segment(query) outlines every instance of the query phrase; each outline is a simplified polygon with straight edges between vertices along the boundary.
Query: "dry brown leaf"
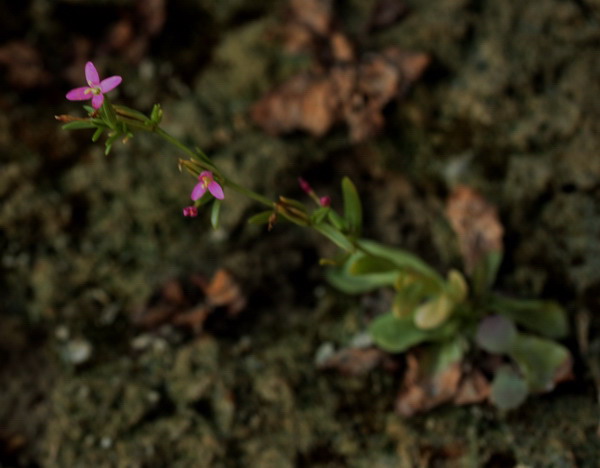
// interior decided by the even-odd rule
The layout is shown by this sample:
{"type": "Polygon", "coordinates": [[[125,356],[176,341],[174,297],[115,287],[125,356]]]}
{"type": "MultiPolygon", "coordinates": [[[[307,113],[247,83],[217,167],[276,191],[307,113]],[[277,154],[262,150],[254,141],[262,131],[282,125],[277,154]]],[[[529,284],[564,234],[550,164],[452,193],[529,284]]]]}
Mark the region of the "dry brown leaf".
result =
{"type": "Polygon", "coordinates": [[[223,306],[227,307],[227,311],[230,316],[234,316],[244,309],[246,303],[246,299],[238,283],[228,271],[221,269],[216,272],[211,281],[204,289],[207,304],[212,307],[223,306]]]}
{"type": "Polygon", "coordinates": [[[194,333],[199,333],[202,331],[204,323],[211,311],[211,309],[204,305],[200,305],[200,306],[192,308],[181,313],[175,315],[172,321],[173,325],[190,328],[194,333]]]}
{"type": "Polygon", "coordinates": [[[456,405],[463,405],[480,403],[486,400],[490,393],[490,383],[480,370],[475,369],[470,372],[464,374],[453,400],[456,405]]]}
{"type": "MultiPolygon", "coordinates": [[[[270,92],[255,104],[251,112],[252,120],[266,132],[275,135],[301,130],[316,136],[322,136],[338,123],[345,123],[349,126],[351,140],[357,143],[377,134],[384,125],[383,108],[393,99],[403,94],[421,75],[429,62],[429,55],[408,52],[392,46],[380,53],[370,53],[359,59],[349,37],[338,29],[333,19],[332,0],[291,0],[288,18],[282,31],[284,47],[291,52],[312,52],[315,63],[313,71],[298,74],[270,92]]],[[[382,5],[381,17],[377,21],[387,21],[399,12],[399,5],[382,5]]]]}
{"type": "Polygon", "coordinates": [[[184,281],[174,279],[167,281],[142,309],[132,319],[135,324],[144,328],[153,329],[167,323],[190,328],[196,333],[200,332],[207,317],[218,307],[224,307],[228,317],[234,317],[246,307],[246,299],[240,287],[231,274],[225,270],[219,269],[209,282],[202,275],[193,275],[184,281]]]}
{"type": "Polygon", "coordinates": [[[420,412],[427,411],[443,403],[451,401],[454,397],[457,391],[462,374],[461,365],[459,362],[451,364],[445,369],[432,376],[422,375],[418,358],[414,353],[407,354],[407,370],[405,374],[401,390],[397,397],[395,405],[396,411],[401,415],[405,417],[410,417],[420,412]]]}
{"type": "Polygon", "coordinates": [[[344,348],[332,355],[323,362],[319,364],[319,369],[326,370],[330,369],[335,370],[347,376],[362,376],[367,374],[381,363],[385,357],[385,353],[379,349],[375,348],[344,348]]]}
{"type": "Polygon", "coordinates": [[[268,133],[274,135],[290,132],[294,130],[304,130],[316,136],[322,136],[331,128],[335,121],[338,104],[336,97],[333,91],[331,82],[326,77],[315,74],[302,74],[294,77],[262,98],[252,109],[252,119],[268,133]]]}
{"type": "Polygon", "coordinates": [[[344,122],[349,126],[351,141],[362,141],[378,133],[384,125],[383,109],[391,100],[400,95],[419,77],[429,62],[428,56],[424,54],[408,53],[396,48],[390,48],[381,54],[374,54],[357,63],[332,65],[329,69],[297,75],[269,93],[255,104],[251,114],[254,121],[268,133],[276,135],[302,129],[316,136],[322,136],[338,122],[344,122]]]}
{"type": "Polygon", "coordinates": [[[471,273],[479,260],[489,252],[502,250],[503,227],[500,222],[496,208],[488,202],[476,191],[469,187],[461,185],[455,188],[447,202],[446,213],[452,227],[458,237],[460,250],[465,264],[466,271],[471,273]]]}
{"type": "Polygon", "coordinates": [[[290,0],[290,11],[294,21],[304,26],[314,34],[322,36],[326,36],[330,32],[332,25],[332,16],[333,12],[332,8],[333,0],[290,0]]]}

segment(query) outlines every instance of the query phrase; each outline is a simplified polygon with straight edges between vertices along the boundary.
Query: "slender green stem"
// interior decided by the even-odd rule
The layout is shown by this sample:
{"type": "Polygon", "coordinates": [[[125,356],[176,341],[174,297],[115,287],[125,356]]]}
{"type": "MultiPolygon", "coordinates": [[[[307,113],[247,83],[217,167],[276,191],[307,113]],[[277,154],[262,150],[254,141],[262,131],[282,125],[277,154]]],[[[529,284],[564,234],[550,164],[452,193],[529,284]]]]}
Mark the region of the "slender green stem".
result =
{"type": "MultiPolygon", "coordinates": [[[[199,161],[196,152],[191,149],[174,137],[159,127],[153,128],[146,128],[146,130],[155,133],[184,152],[201,165],[211,170],[215,171],[222,180],[224,186],[228,187],[241,194],[269,208],[274,208],[275,203],[266,197],[240,185],[220,173],[220,171],[214,165],[203,160],[199,161]]],[[[351,252],[357,249],[362,250],[353,239],[342,232],[334,226],[329,224],[326,230],[324,226],[306,225],[311,227],[345,250],[351,252]],[[336,231],[341,235],[336,240],[332,236],[326,234],[332,230],[336,231]]],[[[278,213],[293,222],[298,223],[294,219],[289,217],[284,213],[278,213]]]]}
{"type": "Polygon", "coordinates": [[[154,129],[150,131],[152,131],[173,145],[177,147],[187,154],[191,157],[195,159],[196,155],[195,152],[175,138],[163,130],[159,126],[154,129]]]}
{"type": "Polygon", "coordinates": [[[224,185],[231,188],[239,193],[244,195],[270,208],[274,207],[274,202],[270,200],[264,196],[257,193],[251,190],[245,188],[241,186],[227,178],[224,178],[224,185]]]}

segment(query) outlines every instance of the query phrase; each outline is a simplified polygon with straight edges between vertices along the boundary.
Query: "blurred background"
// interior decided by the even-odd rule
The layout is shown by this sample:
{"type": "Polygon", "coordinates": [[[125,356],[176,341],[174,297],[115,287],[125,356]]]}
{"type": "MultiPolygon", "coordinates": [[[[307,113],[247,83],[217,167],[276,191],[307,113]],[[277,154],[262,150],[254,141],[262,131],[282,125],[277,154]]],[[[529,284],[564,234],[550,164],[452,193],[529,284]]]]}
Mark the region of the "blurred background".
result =
{"type": "Polygon", "coordinates": [[[600,123],[600,3],[595,0],[486,1],[476,0],[25,0],[0,4],[0,466],[331,466],[594,466],[600,454],[595,386],[600,278],[600,123]],[[440,408],[406,421],[393,412],[403,359],[378,356],[378,366],[357,355],[352,362],[321,369],[322,355],[360,340],[370,319],[390,306],[385,293],[349,298],[333,291],[324,281],[318,259],[335,251],[326,241],[296,227],[278,223],[271,232],[245,223],[259,209],[247,200],[228,194],[220,228],[212,231],[206,213],[192,220],[181,215],[195,180],[177,169],[178,151],[149,134],[116,144],[108,157],[87,131],[62,131],[55,114],[85,115],[79,104],[65,100],[67,90],[84,85],[84,64],[92,59],[102,76],[123,75],[123,84],[109,95],[113,101],[148,113],[155,102],[164,106],[164,129],[211,155],[219,166],[241,184],[268,195],[303,197],[296,178],[302,176],[338,207],[340,178],[350,176],[364,199],[366,236],[414,251],[441,271],[461,265],[457,243],[444,215],[445,200],[457,183],[471,185],[497,206],[505,231],[505,257],[497,287],[510,294],[557,299],[566,307],[579,334],[567,342],[576,359],[574,380],[503,419],[486,406],[440,408]]]}

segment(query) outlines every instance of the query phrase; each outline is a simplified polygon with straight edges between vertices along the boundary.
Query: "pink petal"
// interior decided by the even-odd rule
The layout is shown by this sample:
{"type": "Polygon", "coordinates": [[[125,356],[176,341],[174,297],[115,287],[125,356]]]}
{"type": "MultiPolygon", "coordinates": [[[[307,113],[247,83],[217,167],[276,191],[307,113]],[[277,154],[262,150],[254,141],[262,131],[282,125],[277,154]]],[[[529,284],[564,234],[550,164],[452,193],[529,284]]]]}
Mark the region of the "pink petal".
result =
{"type": "Polygon", "coordinates": [[[199,199],[203,196],[206,191],[206,189],[203,185],[202,183],[198,183],[194,188],[191,194],[191,199],[195,201],[199,199]]]}
{"type": "Polygon", "coordinates": [[[102,106],[104,99],[104,98],[103,94],[97,94],[99,95],[94,95],[92,99],[92,105],[94,109],[98,109],[102,106]]]}
{"type": "Polygon", "coordinates": [[[92,94],[89,87],[80,87],[72,90],[67,93],[66,98],[69,100],[86,100],[92,98],[92,94]]]}
{"type": "Polygon", "coordinates": [[[199,174],[198,179],[200,180],[204,180],[202,179],[207,178],[212,181],[213,179],[213,175],[211,171],[203,171],[199,174]]]}
{"type": "Polygon", "coordinates": [[[98,73],[94,65],[91,61],[88,61],[85,66],[85,73],[86,79],[89,85],[92,86],[96,86],[98,85],[100,80],[99,77],[98,73]]]}
{"type": "Polygon", "coordinates": [[[208,189],[212,195],[216,198],[220,200],[224,199],[224,193],[221,186],[217,183],[217,182],[213,181],[209,183],[208,188],[208,189]]]}
{"type": "Polygon", "coordinates": [[[110,77],[105,79],[101,81],[99,85],[102,92],[106,93],[110,91],[119,85],[122,81],[122,77],[120,76],[112,76],[110,77]]]}

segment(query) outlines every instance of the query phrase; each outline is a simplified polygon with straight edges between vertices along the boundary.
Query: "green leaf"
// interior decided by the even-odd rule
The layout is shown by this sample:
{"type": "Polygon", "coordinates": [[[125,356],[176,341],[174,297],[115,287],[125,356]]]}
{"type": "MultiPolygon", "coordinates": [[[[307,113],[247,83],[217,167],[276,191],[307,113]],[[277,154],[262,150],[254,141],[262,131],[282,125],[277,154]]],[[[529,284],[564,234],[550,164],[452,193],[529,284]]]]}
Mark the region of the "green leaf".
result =
{"type": "Polygon", "coordinates": [[[211,209],[211,217],[210,215],[211,223],[213,229],[217,229],[219,225],[219,219],[220,211],[222,203],[219,199],[215,199],[211,209]]]}
{"type": "Polygon", "coordinates": [[[121,105],[114,105],[114,109],[117,113],[130,118],[141,121],[141,122],[145,122],[149,121],[148,117],[142,113],[134,109],[121,105]]]}
{"type": "Polygon", "coordinates": [[[258,225],[266,224],[268,223],[271,216],[272,216],[273,212],[272,210],[267,210],[254,215],[248,219],[248,223],[258,225]]]}
{"type": "Polygon", "coordinates": [[[362,208],[359,196],[355,186],[348,177],[344,177],[342,181],[342,188],[344,207],[344,216],[349,232],[354,235],[359,235],[362,228],[362,208]]]}
{"type": "Polygon", "coordinates": [[[94,114],[96,111],[92,106],[88,105],[83,105],[83,107],[88,113],[89,114],[94,114]]]}
{"type": "Polygon", "coordinates": [[[311,223],[314,224],[321,224],[327,215],[331,208],[327,206],[323,206],[318,208],[314,210],[310,217],[311,223]]]}
{"type": "Polygon", "coordinates": [[[352,263],[349,263],[348,271],[354,275],[361,275],[373,273],[380,273],[384,272],[397,271],[397,268],[395,264],[385,259],[364,254],[359,252],[352,263]]]}
{"type": "Polygon", "coordinates": [[[104,128],[100,127],[101,128],[97,128],[92,137],[92,141],[95,142],[99,139],[102,134],[104,130],[104,128]]]}
{"type": "Polygon", "coordinates": [[[487,352],[499,354],[503,354],[509,351],[512,347],[515,341],[518,332],[513,322],[503,315],[492,315],[485,318],[479,323],[475,339],[478,345],[487,352]]]}
{"type": "Polygon", "coordinates": [[[151,112],[151,118],[152,122],[158,125],[161,121],[163,116],[163,111],[160,105],[161,104],[154,104],[154,105],[151,112]]]}
{"type": "Polygon", "coordinates": [[[465,301],[467,297],[468,293],[468,286],[466,281],[463,275],[458,271],[453,269],[448,272],[447,279],[447,292],[450,298],[456,303],[461,303],[465,301]]]}
{"type": "Polygon", "coordinates": [[[113,134],[109,136],[109,137],[105,143],[105,155],[107,155],[110,153],[113,143],[119,138],[119,134],[117,133],[113,133],[113,134]]]}
{"type": "Polygon", "coordinates": [[[547,391],[553,388],[555,384],[555,379],[560,369],[570,361],[570,353],[565,347],[553,341],[535,336],[523,334],[517,334],[509,354],[517,363],[527,382],[530,391],[534,392],[541,391],[547,391]]]}
{"type": "Polygon", "coordinates": [[[554,301],[536,300],[522,300],[506,298],[495,294],[491,299],[490,307],[497,312],[507,316],[520,325],[530,330],[550,338],[558,339],[566,337],[569,331],[569,327],[566,313],[562,307],[554,301]]]}
{"type": "Polygon", "coordinates": [[[353,275],[349,270],[349,266],[353,263],[355,258],[360,254],[355,253],[351,255],[346,263],[341,267],[328,269],[325,274],[328,281],[336,288],[348,294],[359,294],[392,285],[396,282],[397,271],[392,271],[357,275],[353,275]]]}
{"type": "Polygon", "coordinates": [[[487,252],[475,266],[472,274],[473,288],[476,295],[481,296],[485,294],[492,286],[496,279],[498,271],[502,261],[503,253],[499,250],[487,252]]]}
{"type": "Polygon", "coordinates": [[[457,362],[461,361],[467,349],[467,344],[463,338],[455,336],[451,339],[430,345],[427,350],[421,363],[422,371],[432,376],[444,371],[451,365],[457,362]]]}
{"type": "Polygon", "coordinates": [[[345,221],[335,210],[331,209],[328,212],[328,218],[335,228],[336,228],[341,231],[343,231],[347,230],[347,225],[345,221]]]}
{"type": "Polygon", "coordinates": [[[402,352],[426,340],[430,337],[429,333],[416,327],[410,317],[402,318],[397,318],[391,313],[387,313],[376,318],[369,326],[369,331],[376,345],[389,352],[395,353],[402,352]]]}
{"type": "Polygon", "coordinates": [[[104,103],[100,109],[100,112],[106,124],[112,129],[116,129],[118,120],[114,109],[106,97],[104,103]]]}
{"type": "Polygon", "coordinates": [[[364,239],[362,239],[357,242],[358,247],[373,256],[388,260],[396,265],[400,269],[409,271],[423,276],[436,284],[440,290],[444,288],[445,282],[439,274],[428,265],[416,256],[406,251],[380,244],[376,242],[364,239]]]}
{"type": "Polygon", "coordinates": [[[491,387],[490,400],[495,406],[502,410],[509,410],[519,407],[525,400],[529,392],[526,382],[508,366],[504,366],[499,368],[494,377],[491,387]]]}
{"type": "Polygon", "coordinates": [[[414,318],[415,325],[420,329],[428,330],[439,327],[441,325],[450,317],[455,305],[446,294],[442,294],[439,296],[433,298],[418,306],[415,311],[414,318]]]}
{"type": "Polygon", "coordinates": [[[69,122],[63,125],[61,129],[68,130],[91,129],[96,128],[96,125],[90,121],[86,120],[83,120],[79,121],[75,121],[69,122]]]}
{"type": "Polygon", "coordinates": [[[401,288],[396,294],[392,307],[392,311],[396,317],[400,318],[403,317],[411,316],[419,304],[427,297],[428,293],[427,289],[421,282],[415,281],[401,288]]]}
{"type": "Polygon", "coordinates": [[[342,233],[338,230],[331,226],[327,224],[323,224],[319,225],[315,225],[313,228],[329,239],[334,243],[344,250],[349,251],[354,251],[354,246],[350,240],[342,233]]]}

